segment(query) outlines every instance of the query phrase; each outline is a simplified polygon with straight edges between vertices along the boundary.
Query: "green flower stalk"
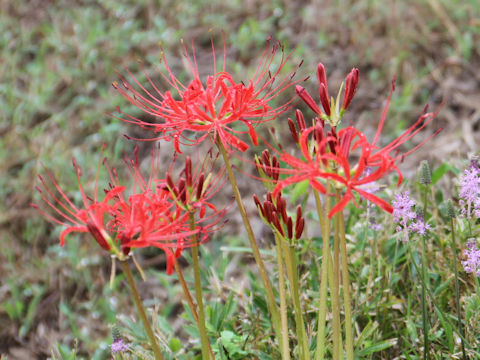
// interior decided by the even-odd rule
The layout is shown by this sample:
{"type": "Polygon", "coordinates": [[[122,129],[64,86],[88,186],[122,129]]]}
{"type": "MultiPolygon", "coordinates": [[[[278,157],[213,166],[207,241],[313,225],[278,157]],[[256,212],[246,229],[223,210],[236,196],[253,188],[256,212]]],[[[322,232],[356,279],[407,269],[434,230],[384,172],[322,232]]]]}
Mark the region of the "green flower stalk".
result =
{"type": "MultiPolygon", "coordinates": [[[[426,264],[426,241],[425,243],[426,234],[421,235],[422,243],[422,253],[421,257],[422,265],[421,263],[423,281],[422,282],[422,316],[424,339],[424,360],[430,359],[429,349],[428,326],[429,328],[428,318],[427,305],[425,293],[425,288],[428,284],[426,264]]],[[[426,215],[428,200],[428,194],[429,186],[432,182],[430,168],[427,161],[422,161],[420,167],[420,178],[419,182],[424,185],[423,213],[423,217],[427,216],[426,215]]]]}
{"type": "Polygon", "coordinates": [[[457,322],[458,326],[461,336],[461,342],[462,354],[463,360],[467,360],[464,341],[465,335],[465,331],[463,326],[463,322],[461,314],[460,297],[457,263],[457,250],[455,238],[455,220],[456,216],[452,201],[448,200],[446,208],[447,217],[450,219],[450,228],[452,236],[453,268],[454,266],[455,284],[455,294],[457,313],[457,322]]]}
{"type": "Polygon", "coordinates": [[[148,320],[147,316],[134,281],[132,273],[126,260],[121,260],[120,262],[128,282],[134,302],[143,325],[151,344],[154,354],[156,360],[164,360],[159,346],[156,340],[156,338],[148,320]]]}

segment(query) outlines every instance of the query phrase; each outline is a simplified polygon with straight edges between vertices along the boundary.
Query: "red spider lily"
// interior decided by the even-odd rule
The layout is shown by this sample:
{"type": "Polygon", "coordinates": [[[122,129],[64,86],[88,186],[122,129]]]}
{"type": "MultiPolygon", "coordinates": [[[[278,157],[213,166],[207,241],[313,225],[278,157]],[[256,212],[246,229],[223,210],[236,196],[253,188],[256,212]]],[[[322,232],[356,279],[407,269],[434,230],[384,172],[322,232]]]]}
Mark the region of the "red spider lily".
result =
{"type": "MultiPolygon", "coordinates": [[[[95,183],[95,187],[93,199],[86,195],[80,182],[81,172],[80,168],[74,161],[79,187],[83,200],[83,208],[78,208],[73,204],[62,190],[48,170],[46,170],[48,177],[54,185],[54,190],[50,189],[42,177],[40,177],[44,190],[38,188],[42,198],[63,220],[40,210],[43,215],[56,223],[66,227],[62,232],[60,238],[63,247],[66,235],[73,232],[90,232],[102,248],[113,253],[121,258],[129,253],[131,248],[154,246],[163,250],[167,257],[167,274],[173,273],[174,257],[179,257],[183,249],[197,245],[207,240],[209,232],[216,230],[216,226],[225,212],[220,211],[208,216],[202,215],[201,219],[196,222],[194,229],[190,227],[190,212],[178,206],[177,202],[167,186],[165,180],[157,180],[158,174],[156,152],[152,152],[151,176],[146,180],[140,173],[137,155],[134,161],[125,157],[125,161],[134,179],[130,196],[125,194],[126,188],[120,184],[115,168],[109,168],[105,162],[111,181],[103,199],[99,200],[97,195],[98,183],[98,169],[95,183]],[[123,251],[118,251],[117,246],[123,251]],[[55,195],[55,191],[61,195],[55,195]]],[[[204,190],[200,192],[201,196],[212,192],[206,184],[204,190]]],[[[204,205],[198,207],[207,206],[207,201],[200,197],[197,202],[204,205]]],[[[31,205],[39,209],[36,204],[31,205]]]]}
{"type": "Polygon", "coordinates": [[[184,51],[193,79],[189,84],[185,85],[174,75],[163,53],[162,57],[166,71],[158,71],[172,90],[161,91],[141,67],[154,91],[148,90],[127,70],[138,90],[124,79],[120,79],[123,86],[113,82],[113,87],[138,108],[156,118],[151,123],[116,110],[123,116],[115,117],[127,122],[136,124],[161,134],[154,139],[173,140],[176,151],[180,152],[180,144],[195,145],[210,137],[215,141],[218,137],[228,151],[234,149],[244,151],[250,146],[240,138],[243,133],[248,133],[254,145],[258,143],[255,127],[261,123],[276,118],[290,107],[293,99],[277,107],[271,107],[270,102],[293,84],[292,80],[296,69],[277,83],[276,80],[292,53],[284,57],[283,48],[277,44],[271,49],[267,46],[254,75],[248,82],[236,82],[225,69],[226,56],[225,45],[222,71],[217,72],[216,56],[212,38],[213,68],[213,75],[207,76],[205,82],[201,82],[194,47],[192,43],[192,58],[184,45],[184,51]],[[282,51],[282,57],[273,75],[269,70],[280,47],[282,51]],[[242,131],[234,128],[237,121],[246,125],[247,131],[242,131]]]}
{"type": "Polygon", "coordinates": [[[383,148],[379,148],[377,143],[383,127],[394,87],[394,81],[392,85],[373,143],[369,143],[364,134],[353,127],[348,127],[337,132],[334,127],[324,136],[324,127],[321,121],[302,132],[298,142],[303,159],[299,159],[283,151],[280,159],[289,165],[293,169],[284,171],[292,176],[278,182],[274,190],[275,197],[285,186],[302,181],[308,180],[312,187],[322,193],[326,193],[324,182],[331,179],[337,187],[345,188],[343,197],[330,212],[330,217],[345,207],[350,200],[354,200],[354,192],[377,205],[388,212],[392,212],[392,206],[377,196],[362,189],[367,184],[375,182],[393,170],[399,175],[399,185],[403,176],[395,164],[420,147],[432,137],[443,129],[440,129],[412,149],[403,154],[398,154],[398,148],[413,137],[434,119],[437,113],[423,113],[418,120],[401,135],[383,148]],[[361,152],[357,160],[351,153],[355,150],[361,152]],[[312,148],[311,135],[315,138],[312,148]]]}
{"type": "MultiPolygon", "coordinates": [[[[135,181],[132,192],[128,199],[123,199],[120,195],[115,207],[115,217],[111,227],[122,233],[122,238],[128,238],[129,242],[122,243],[124,247],[143,247],[152,246],[159,247],[167,253],[167,273],[172,273],[174,264],[173,257],[179,258],[184,248],[196,246],[208,240],[208,234],[219,229],[218,224],[226,212],[225,208],[219,211],[209,200],[215,195],[222,185],[223,170],[214,176],[209,175],[205,176],[205,172],[211,173],[215,157],[209,162],[211,152],[200,165],[193,169],[191,160],[188,156],[182,174],[176,183],[173,182],[171,174],[173,163],[164,179],[158,179],[158,166],[155,160],[159,158],[152,151],[152,162],[150,176],[147,182],[142,176],[139,170],[139,162],[135,152],[135,159],[123,158],[135,181]],[[190,215],[194,216],[194,229],[191,228],[190,215]],[[176,249],[173,256],[171,249],[176,249]]],[[[118,181],[115,169],[109,170],[114,185],[118,181]]]]}
{"type": "Polygon", "coordinates": [[[110,251],[112,246],[108,243],[109,235],[105,225],[106,218],[111,214],[112,210],[111,200],[126,189],[122,186],[116,186],[111,188],[106,194],[102,201],[99,201],[97,196],[98,174],[95,181],[94,198],[89,198],[85,193],[80,178],[82,174],[81,168],[77,164],[73,159],[73,165],[75,169],[79,188],[83,202],[83,208],[76,207],[74,204],[63,191],[55,180],[51,172],[45,169],[47,176],[53,184],[54,190],[48,186],[43,176],[39,176],[43,188],[36,187],[42,198],[54,211],[54,213],[65,220],[61,220],[43,211],[35,204],[30,205],[36,208],[48,219],[58,224],[67,227],[61,232],[60,239],[60,245],[63,246],[65,242],[65,236],[73,232],[89,232],[103,249],[110,251]]]}

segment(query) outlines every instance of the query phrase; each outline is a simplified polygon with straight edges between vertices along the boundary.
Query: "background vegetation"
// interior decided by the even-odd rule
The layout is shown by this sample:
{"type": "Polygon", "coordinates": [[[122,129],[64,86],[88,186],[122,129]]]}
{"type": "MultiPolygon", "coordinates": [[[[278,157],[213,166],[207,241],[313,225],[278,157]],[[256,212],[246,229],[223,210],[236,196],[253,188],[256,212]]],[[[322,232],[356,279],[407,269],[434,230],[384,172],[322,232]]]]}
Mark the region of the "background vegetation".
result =
{"type": "MultiPolygon", "coordinates": [[[[52,355],[64,357],[78,342],[78,354],[89,359],[109,358],[110,325],[120,321],[127,337],[138,327],[130,318],[134,310],[124,291],[124,276],[118,275],[113,289],[109,289],[110,262],[97,245],[86,237],[70,240],[64,248],[58,246],[59,229],[45,222],[29,205],[35,195],[36,176],[43,164],[53,169],[61,183],[69,185],[74,195],[76,182],[70,163],[73,155],[84,168],[97,162],[101,145],[108,142],[107,156],[116,161],[134,146],[119,134],[137,132],[107,115],[119,105],[127,111],[127,102],[112,89],[111,83],[119,78],[114,70],[124,73],[124,66],[139,74],[137,59],[141,59],[149,74],[156,78],[155,71],[162,50],[177,73],[186,69],[182,61],[180,40],[194,40],[200,67],[207,74],[211,63],[210,27],[220,50],[224,31],[227,45],[227,67],[240,80],[256,66],[268,36],[272,35],[283,43],[288,51],[296,49],[291,64],[305,60],[298,77],[313,73],[318,61],[325,64],[332,87],[337,87],[352,67],[360,69],[360,87],[345,119],[373,133],[393,75],[398,80],[385,134],[393,136],[413,122],[427,102],[434,108],[445,102],[435,124],[446,129],[420,151],[406,161],[401,170],[411,178],[420,159],[429,159],[434,166],[453,170],[465,166],[468,155],[478,150],[480,115],[480,4],[475,0],[435,0],[403,1],[385,0],[239,1],[197,0],[193,2],[142,0],[66,1],[42,0],[20,1],[0,0],[0,242],[0,353],[12,359],[44,359],[52,355]]],[[[235,311],[240,314],[239,321],[259,315],[255,307],[245,307],[249,296],[255,298],[255,277],[249,270],[250,256],[241,250],[243,238],[239,235],[215,239],[202,249],[206,278],[212,298],[223,298],[226,305],[212,305],[212,314],[224,314],[212,320],[213,332],[226,320],[229,330],[218,334],[233,358],[242,359],[246,341],[234,331],[240,326],[229,317],[235,311]],[[236,294],[239,301],[228,301],[230,294],[236,294]]],[[[412,283],[396,284],[398,292],[390,293],[383,309],[376,308],[385,299],[387,288],[377,291],[379,298],[358,297],[358,307],[364,306],[366,325],[373,311],[392,311],[392,322],[405,322],[377,332],[379,339],[397,339],[389,350],[375,353],[375,358],[416,358],[417,325],[421,311],[415,293],[409,294],[400,289],[412,283]],[[393,310],[402,314],[395,319],[393,310]]],[[[178,301],[180,289],[175,276],[166,276],[163,254],[145,250],[140,256],[143,267],[148,270],[148,280],[140,285],[146,304],[156,305],[159,327],[172,330],[169,335],[181,340],[183,348],[193,352],[199,346],[184,340],[195,330],[185,325],[183,305],[178,301]]],[[[441,255],[432,252],[430,262],[439,280],[451,278],[451,273],[441,255]]],[[[369,278],[363,262],[353,264],[360,275],[356,281],[367,286],[369,278]]],[[[453,283],[448,283],[437,295],[446,301],[452,294],[453,283]]],[[[445,175],[443,193],[456,193],[451,177],[445,175]]],[[[355,248],[359,255],[371,245],[359,242],[355,248]]],[[[394,230],[393,225],[384,229],[383,235],[387,241],[394,230]]],[[[167,338],[166,342],[176,349],[178,340],[167,338]]],[[[312,77],[305,86],[314,89],[316,80],[312,77]]],[[[385,286],[395,283],[391,278],[385,286]]]]}

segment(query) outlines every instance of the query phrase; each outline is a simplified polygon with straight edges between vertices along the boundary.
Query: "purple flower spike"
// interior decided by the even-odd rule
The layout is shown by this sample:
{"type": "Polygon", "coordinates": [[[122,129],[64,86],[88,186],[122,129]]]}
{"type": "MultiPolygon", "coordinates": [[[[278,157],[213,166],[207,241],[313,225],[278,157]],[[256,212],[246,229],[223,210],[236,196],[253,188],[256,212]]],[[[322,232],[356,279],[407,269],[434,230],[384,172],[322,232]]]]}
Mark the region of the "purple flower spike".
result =
{"type": "Polygon", "coordinates": [[[407,190],[406,192],[397,194],[395,195],[395,199],[393,202],[393,211],[394,221],[400,225],[396,229],[398,232],[403,231],[404,235],[403,241],[408,241],[409,238],[408,235],[409,226],[408,228],[408,222],[416,218],[416,213],[412,209],[415,204],[414,200],[410,199],[409,193],[407,190]]]}
{"type": "Polygon", "coordinates": [[[115,354],[119,352],[123,352],[129,349],[129,345],[124,343],[122,339],[116,339],[111,345],[111,350],[112,354],[115,354]]]}
{"type": "Polygon", "coordinates": [[[415,201],[410,198],[408,190],[406,192],[395,195],[395,199],[393,202],[393,209],[394,221],[398,223],[396,230],[398,232],[403,232],[403,241],[409,241],[409,233],[416,233],[419,235],[425,235],[427,231],[431,229],[431,226],[427,223],[425,223],[423,215],[417,214],[413,209],[415,205],[415,201]]]}
{"type": "Polygon", "coordinates": [[[431,230],[431,226],[429,224],[424,222],[423,217],[424,216],[417,216],[416,221],[411,224],[410,223],[409,230],[412,232],[414,232],[420,235],[425,235],[427,230],[431,230]]]}
{"type": "Polygon", "coordinates": [[[461,199],[459,203],[462,205],[462,214],[466,216],[470,221],[472,213],[478,218],[480,214],[480,170],[477,158],[472,158],[469,168],[465,170],[463,175],[460,178],[460,191],[459,195],[461,199]]]}
{"type": "Polygon", "coordinates": [[[475,273],[476,277],[480,277],[480,249],[477,248],[475,239],[471,239],[467,244],[467,249],[463,252],[467,260],[461,261],[464,268],[465,272],[470,273],[475,273]]]}

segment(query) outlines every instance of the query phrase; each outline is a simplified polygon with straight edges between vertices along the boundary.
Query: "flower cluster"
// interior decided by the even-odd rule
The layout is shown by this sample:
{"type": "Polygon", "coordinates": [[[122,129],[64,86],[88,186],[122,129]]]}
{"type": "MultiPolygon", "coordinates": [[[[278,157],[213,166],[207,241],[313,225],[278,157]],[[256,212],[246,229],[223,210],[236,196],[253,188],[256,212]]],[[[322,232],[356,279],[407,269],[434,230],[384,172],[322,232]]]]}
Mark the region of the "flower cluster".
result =
{"type": "Polygon", "coordinates": [[[112,327],[112,335],[113,341],[110,347],[112,355],[115,356],[115,354],[120,353],[127,351],[130,347],[127,343],[125,343],[121,335],[119,328],[115,325],[113,326],[112,327]]]}
{"type": "Polygon", "coordinates": [[[296,240],[300,239],[304,229],[305,223],[302,213],[302,209],[300,205],[297,206],[295,218],[292,221],[292,217],[287,215],[286,206],[286,200],[282,197],[280,193],[274,198],[271,192],[268,192],[266,200],[262,204],[255,193],[253,197],[255,203],[264,222],[271,226],[273,230],[278,232],[282,237],[291,240],[296,239],[296,240]]]}
{"type": "Polygon", "coordinates": [[[464,252],[464,256],[466,257],[466,260],[462,261],[462,266],[463,264],[464,270],[468,273],[475,273],[476,276],[480,277],[480,249],[477,248],[477,243],[475,239],[471,239],[467,244],[467,248],[464,252]]]}
{"type": "MultiPolygon", "coordinates": [[[[98,167],[93,198],[86,195],[81,182],[82,169],[73,161],[76,170],[79,189],[83,200],[83,207],[77,207],[62,190],[49,171],[45,170],[48,178],[53,185],[53,189],[49,186],[44,178],[40,176],[42,188],[38,188],[42,198],[57,216],[53,216],[39,209],[48,219],[65,227],[60,236],[60,245],[64,245],[66,236],[73,232],[89,232],[101,247],[121,258],[129,254],[131,248],[138,248],[152,246],[162,249],[167,254],[167,274],[173,273],[174,258],[178,258],[184,248],[195,246],[207,240],[209,233],[215,230],[226,209],[219,211],[209,200],[223,184],[221,172],[213,177],[209,175],[211,170],[206,162],[192,171],[191,159],[187,157],[183,174],[175,184],[169,171],[164,179],[159,178],[158,151],[152,151],[152,159],[150,175],[147,179],[140,173],[137,150],[133,159],[125,157],[124,161],[133,179],[133,185],[129,195],[119,179],[115,168],[110,168],[104,159],[103,163],[109,174],[110,180],[108,188],[104,190],[105,194],[100,201],[98,193],[98,184],[100,161],[98,167]]],[[[35,203],[31,205],[40,208],[35,203]]]]}
{"type": "Polygon", "coordinates": [[[393,212],[394,220],[398,225],[396,230],[403,233],[403,241],[409,241],[409,233],[416,233],[420,235],[425,235],[427,230],[431,228],[429,224],[424,222],[423,215],[415,212],[413,209],[415,206],[415,201],[411,199],[408,191],[396,194],[393,203],[393,212]]]}
{"type": "Polygon", "coordinates": [[[468,218],[466,219],[471,219],[472,213],[478,218],[480,217],[480,170],[477,158],[472,158],[469,168],[464,171],[464,174],[460,178],[460,190],[459,195],[461,199],[460,204],[462,207],[462,214],[468,218]]]}
{"type": "Polygon", "coordinates": [[[293,84],[292,80],[297,68],[277,82],[282,69],[292,54],[284,56],[281,44],[275,44],[272,49],[268,44],[256,71],[252,78],[246,82],[237,82],[225,69],[225,48],[222,71],[218,72],[215,51],[212,38],[213,68],[213,75],[208,76],[204,82],[201,81],[194,48],[192,43],[192,58],[184,44],[184,54],[193,77],[189,84],[184,85],[174,74],[168,63],[164,54],[162,53],[165,71],[159,71],[162,77],[172,90],[160,91],[157,85],[144,72],[153,91],[148,90],[127,70],[133,81],[140,90],[128,83],[126,79],[121,78],[121,85],[116,82],[112,84],[123,96],[139,109],[155,118],[151,123],[124,113],[117,109],[120,114],[119,119],[139,125],[144,128],[153,129],[155,133],[160,134],[156,139],[173,140],[176,151],[181,152],[180,145],[196,145],[209,137],[214,141],[219,140],[226,149],[244,151],[250,146],[240,137],[244,133],[248,133],[254,145],[259,144],[255,128],[261,123],[272,120],[290,108],[293,99],[277,107],[271,106],[271,100],[283,92],[293,84]],[[279,49],[283,54],[273,74],[269,71],[279,49]],[[238,129],[238,123],[244,124],[245,130],[238,129]]]}
{"type": "Polygon", "coordinates": [[[395,171],[399,177],[398,184],[402,183],[402,175],[396,165],[402,159],[420,147],[433,136],[437,134],[441,129],[404,154],[399,154],[399,148],[411,139],[434,119],[436,113],[429,113],[425,111],[413,125],[397,138],[382,148],[378,143],[385,122],[395,83],[393,81],[386,105],[378,125],[374,139],[370,142],[364,134],[353,126],[347,127],[337,131],[337,126],[354,95],[358,82],[358,69],[353,69],[346,78],[346,87],[341,108],[339,98],[328,100],[328,89],[323,65],[319,64],[317,73],[319,88],[320,101],[325,112],[321,112],[320,108],[303,88],[297,86],[297,93],[301,98],[317,115],[312,126],[307,127],[302,113],[298,109],[296,113],[297,127],[293,120],[289,119],[288,123],[292,137],[299,147],[302,156],[298,158],[285,151],[280,151],[280,160],[287,164],[290,168],[282,172],[288,175],[285,179],[278,181],[274,191],[274,195],[278,194],[283,188],[291,184],[307,180],[313,188],[322,193],[327,193],[326,183],[331,182],[336,190],[344,191],[341,199],[330,212],[330,217],[344,208],[351,200],[355,201],[355,193],[389,212],[393,211],[391,205],[373,193],[364,189],[370,184],[374,184],[390,172],[395,171]],[[328,130],[326,123],[330,126],[328,130]]]}

